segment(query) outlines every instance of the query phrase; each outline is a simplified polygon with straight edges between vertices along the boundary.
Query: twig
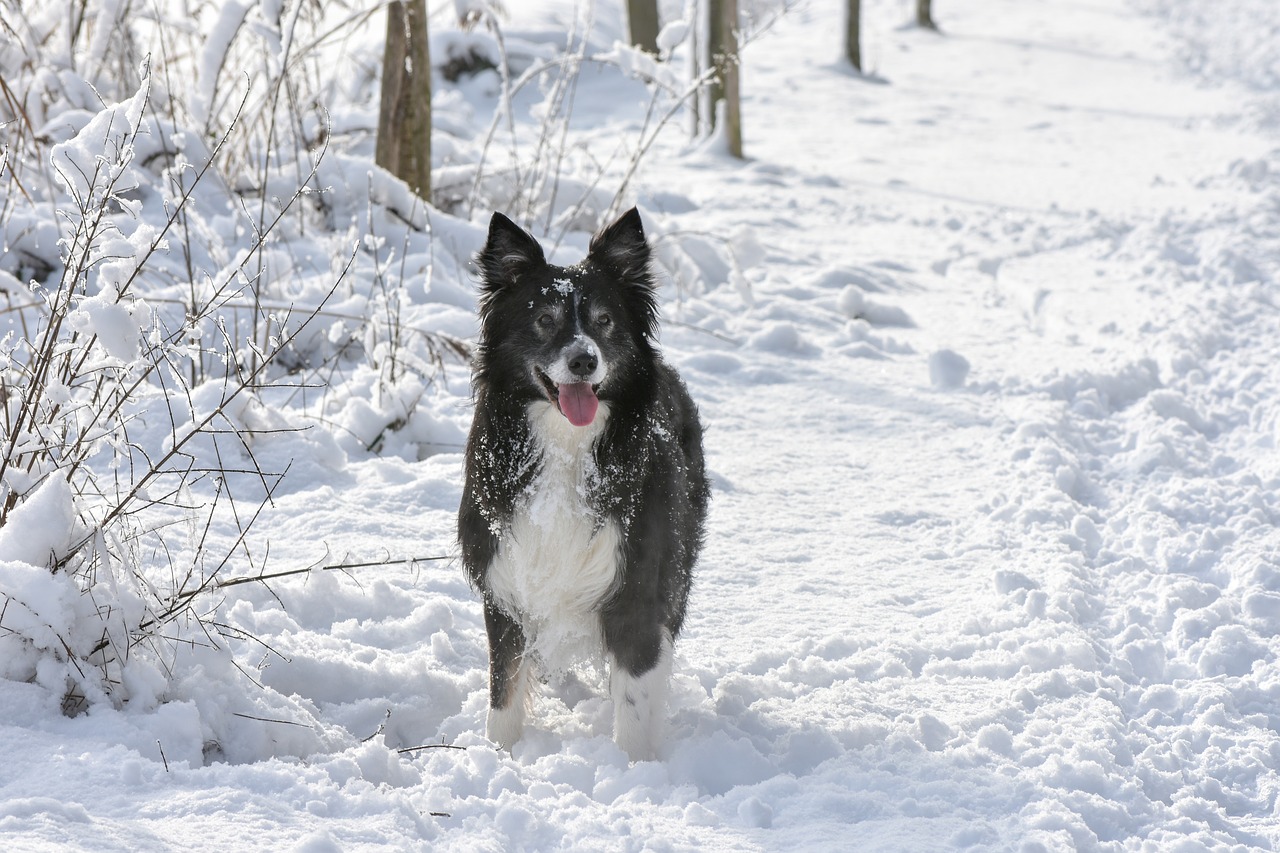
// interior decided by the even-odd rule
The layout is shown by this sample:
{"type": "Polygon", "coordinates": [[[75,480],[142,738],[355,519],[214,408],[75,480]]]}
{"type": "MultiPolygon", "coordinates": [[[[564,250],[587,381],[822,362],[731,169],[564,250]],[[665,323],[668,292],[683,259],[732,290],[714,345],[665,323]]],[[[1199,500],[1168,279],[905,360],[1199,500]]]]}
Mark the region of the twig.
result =
{"type": "Polygon", "coordinates": [[[443,561],[453,559],[447,555],[440,556],[418,557],[400,559],[314,566],[261,574],[253,576],[231,578],[219,581],[213,586],[220,588],[234,586],[252,582],[263,581],[317,571],[329,571],[373,567],[378,566],[411,565],[422,562],[443,561]]]}
{"type": "Polygon", "coordinates": [[[293,726],[301,728],[311,728],[310,724],[296,722],[296,721],[276,719],[252,715],[239,712],[233,712],[233,716],[258,721],[277,724],[293,726]]]}
{"type": "Polygon", "coordinates": [[[386,725],[392,714],[392,710],[388,707],[383,719],[379,724],[373,733],[366,737],[361,739],[361,743],[369,742],[385,731],[386,725]]]}
{"type": "Polygon", "coordinates": [[[428,744],[412,747],[403,747],[396,750],[397,754],[410,754],[422,751],[437,749],[447,749],[461,751],[465,751],[468,747],[449,744],[442,743],[438,744],[428,744]]]}

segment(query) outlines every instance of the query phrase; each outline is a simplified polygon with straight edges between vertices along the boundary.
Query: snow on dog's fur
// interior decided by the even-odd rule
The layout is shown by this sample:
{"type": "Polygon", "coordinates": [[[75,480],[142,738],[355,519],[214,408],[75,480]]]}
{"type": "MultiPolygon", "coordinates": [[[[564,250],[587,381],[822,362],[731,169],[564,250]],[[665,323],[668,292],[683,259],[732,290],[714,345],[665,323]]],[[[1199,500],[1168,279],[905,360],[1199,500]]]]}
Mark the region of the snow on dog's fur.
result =
{"type": "Polygon", "coordinates": [[[481,271],[480,336],[473,376],[476,411],[466,451],[465,487],[457,524],[463,561],[483,599],[490,652],[489,738],[508,748],[519,739],[539,667],[553,672],[602,654],[607,659],[617,742],[634,761],[655,757],[660,742],[674,642],[684,619],[693,566],[701,544],[708,497],[698,413],[681,380],[654,349],[658,320],[648,246],[638,212],[634,208],[593,238],[586,259],[570,268],[548,264],[537,241],[501,214],[494,213],[485,247],[476,258],[481,271]]]}

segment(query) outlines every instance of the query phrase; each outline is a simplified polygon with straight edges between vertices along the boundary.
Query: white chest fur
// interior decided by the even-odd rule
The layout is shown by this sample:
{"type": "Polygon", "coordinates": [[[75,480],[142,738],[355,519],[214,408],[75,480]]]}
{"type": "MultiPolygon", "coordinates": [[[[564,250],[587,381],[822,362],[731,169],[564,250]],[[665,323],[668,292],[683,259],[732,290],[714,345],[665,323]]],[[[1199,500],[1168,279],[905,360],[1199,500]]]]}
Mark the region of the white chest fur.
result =
{"type": "Polygon", "coordinates": [[[549,670],[565,669],[582,657],[598,657],[601,647],[598,607],[617,583],[622,543],[617,524],[594,517],[586,497],[593,464],[592,449],[608,417],[607,404],[603,404],[591,426],[574,428],[550,403],[535,403],[528,408],[534,436],[543,454],[540,472],[518,503],[509,529],[503,532],[498,551],[488,571],[488,583],[498,603],[522,623],[529,646],[549,670]]]}

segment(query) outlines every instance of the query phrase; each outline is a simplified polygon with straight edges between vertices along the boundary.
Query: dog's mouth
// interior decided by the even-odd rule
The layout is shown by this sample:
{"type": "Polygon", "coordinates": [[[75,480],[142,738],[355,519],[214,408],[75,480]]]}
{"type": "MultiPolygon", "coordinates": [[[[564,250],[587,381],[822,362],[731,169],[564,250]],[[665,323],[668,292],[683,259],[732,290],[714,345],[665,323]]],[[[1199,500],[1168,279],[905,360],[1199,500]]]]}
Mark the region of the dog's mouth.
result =
{"type": "Polygon", "coordinates": [[[537,375],[548,398],[569,421],[575,426],[581,427],[590,425],[594,420],[600,403],[597,394],[598,387],[587,382],[557,384],[539,369],[537,375]]]}

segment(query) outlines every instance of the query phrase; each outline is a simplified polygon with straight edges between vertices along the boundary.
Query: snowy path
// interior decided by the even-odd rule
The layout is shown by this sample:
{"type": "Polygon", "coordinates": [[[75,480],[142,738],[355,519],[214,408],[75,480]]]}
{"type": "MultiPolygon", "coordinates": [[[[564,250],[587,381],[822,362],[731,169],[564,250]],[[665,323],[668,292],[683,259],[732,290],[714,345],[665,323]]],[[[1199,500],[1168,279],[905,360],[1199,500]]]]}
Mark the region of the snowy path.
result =
{"type": "MultiPolygon", "coordinates": [[[[655,156],[640,197],[654,234],[710,234],[764,251],[744,272],[754,299],[723,280],[668,303],[664,345],[701,404],[716,492],[706,550],[677,660],[667,756],[631,767],[610,740],[611,708],[591,680],[547,690],[526,738],[508,756],[483,739],[485,656],[481,614],[455,563],[315,572],[228,592],[226,620],[266,645],[246,667],[272,690],[244,698],[207,687],[235,680],[195,648],[180,700],[65,720],[39,685],[4,682],[0,743],[0,846],[6,849],[519,850],[1271,850],[1280,844],[1280,388],[1274,342],[1280,339],[1280,147],[1260,117],[1280,114],[1265,92],[1180,77],[1173,58],[1188,48],[1120,4],[1071,0],[938,5],[944,37],[900,27],[904,3],[865,1],[867,65],[885,81],[857,80],[836,63],[837,5],[813,2],[791,13],[745,57],[747,165],[704,154],[655,156]],[[972,368],[930,380],[930,355],[957,352],[972,368]],[[238,734],[211,745],[207,721],[235,717],[238,734]],[[290,721],[320,718],[320,732],[290,721]]],[[[461,455],[372,458],[339,439],[315,438],[271,516],[271,567],[452,553],[461,455]]],[[[459,369],[424,403],[459,431],[467,424],[465,372],[459,369]]],[[[1263,0],[1240,0],[1261,27],[1280,25],[1263,0]]]]}
{"type": "Polygon", "coordinates": [[[1228,178],[1233,163],[1253,162],[1273,144],[1216,121],[1224,94],[1173,80],[1150,20],[1096,6],[1069,18],[1013,2],[946,21],[946,38],[904,31],[891,37],[889,86],[861,84],[813,61],[812,32],[835,32],[838,22],[813,7],[788,20],[745,67],[770,82],[746,120],[752,165],[700,185],[698,217],[721,206],[750,221],[771,255],[755,290],[761,309],[730,324],[764,377],[744,382],[737,372],[693,380],[711,415],[712,468],[725,479],[685,654],[703,676],[724,671],[713,691],[717,710],[789,775],[764,784],[780,837],[795,839],[817,786],[857,828],[858,849],[994,848],[1037,839],[1051,850],[1148,841],[1163,849],[1182,833],[1264,848],[1275,842],[1277,546],[1275,305],[1260,282],[1274,281],[1280,226],[1259,211],[1256,185],[1228,178]],[[905,308],[915,330],[845,325],[849,283],[882,287],[864,298],[905,308]],[[974,364],[964,391],[930,390],[924,355],[946,345],[974,364]],[[810,769],[803,758],[832,736],[842,759],[810,769]],[[939,145],[939,127],[974,144],[939,145]]]}

